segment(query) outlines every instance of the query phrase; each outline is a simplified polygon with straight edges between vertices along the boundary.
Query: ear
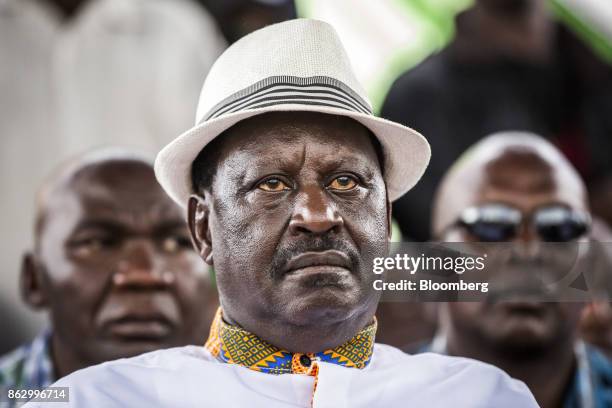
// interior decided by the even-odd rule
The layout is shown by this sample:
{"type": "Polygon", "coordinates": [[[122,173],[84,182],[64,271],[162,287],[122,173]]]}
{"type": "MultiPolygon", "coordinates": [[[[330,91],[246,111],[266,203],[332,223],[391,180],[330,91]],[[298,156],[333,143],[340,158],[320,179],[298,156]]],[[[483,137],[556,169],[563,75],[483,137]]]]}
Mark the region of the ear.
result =
{"type": "Polygon", "coordinates": [[[35,255],[30,252],[23,255],[19,283],[21,296],[24,302],[34,309],[39,310],[45,308],[48,304],[48,299],[44,287],[43,277],[44,271],[44,267],[40,264],[35,255]]]}
{"type": "Polygon", "coordinates": [[[206,263],[212,266],[213,264],[213,254],[212,243],[209,225],[210,213],[210,208],[205,198],[192,194],[189,199],[188,206],[188,224],[193,245],[206,263]]]}

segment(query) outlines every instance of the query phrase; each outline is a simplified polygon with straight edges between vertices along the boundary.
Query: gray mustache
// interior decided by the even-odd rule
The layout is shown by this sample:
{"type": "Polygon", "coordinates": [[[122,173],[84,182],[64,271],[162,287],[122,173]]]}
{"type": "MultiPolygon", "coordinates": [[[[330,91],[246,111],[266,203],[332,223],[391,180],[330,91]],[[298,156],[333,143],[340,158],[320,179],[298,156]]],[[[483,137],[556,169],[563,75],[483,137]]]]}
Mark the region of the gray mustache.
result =
{"type": "Polygon", "coordinates": [[[351,270],[356,271],[360,263],[359,255],[356,249],[342,240],[327,236],[299,241],[278,249],[275,254],[270,267],[270,274],[273,279],[278,279],[282,277],[289,261],[293,258],[305,252],[320,252],[328,250],[336,250],[344,253],[349,257],[351,265],[351,270]]]}

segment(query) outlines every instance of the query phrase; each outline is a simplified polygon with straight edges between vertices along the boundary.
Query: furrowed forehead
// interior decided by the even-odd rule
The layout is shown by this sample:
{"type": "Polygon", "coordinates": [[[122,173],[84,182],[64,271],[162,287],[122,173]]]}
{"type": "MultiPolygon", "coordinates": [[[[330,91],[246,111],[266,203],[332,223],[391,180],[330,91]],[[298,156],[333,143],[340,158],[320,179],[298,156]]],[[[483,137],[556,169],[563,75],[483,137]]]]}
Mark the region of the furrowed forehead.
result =
{"type": "Polygon", "coordinates": [[[124,217],[126,222],[141,219],[145,221],[161,218],[175,217],[181,212],[163,191],[155,179],[152,167],[147,163],[136,161],[109,161],[84,166],[60,179],[55,185],[47,186],[44,193],[39,196],[38,217],[36,227],[36,235],[40,234],[48,219],[63,212],[74,212],[75,216],[86,217],[90,214],[120,220],[124,217]]]}
{"type": "Polygon", "coordinates": [[[261,143],[273,138],[275,142],[289,144],[296,141],[301,142],[305,137],[323,143],[357,145],[361,139],[370,134],[369,130],[359,123],[349,118],[340,116],[309,112],[275,112],[253,117],[239,123],[226,131],[223,135],[223,145],[239,144],[256,150],[261,143]]]}
{"type": "Polygon", "coordinates": [[[301,146],[317,143],[328,145],[335,155],[335,160],[361,160],[375,158],[382,170],[382,151],[379,143],[367,128],[352,119],[339,116],[308,112],[274,112],[250,118],[237,124],[220,135],[203,150],[194,162],[192,169],[192,178],[195,191],[200,191],[203,186],[197,184],[211,184],[220,162],[230,157],[240,163],[248,158],[249,162],[257,161],[261,163],[290,161],[296,159],[287,155],[287,151],[294,150],[296,145],[301,146]]]}
{"type": "Polygon", "coordinates": [[[550,193],[555,191],[559,186],[556,179],[556,170],[553,164],[546,160],[534,150],[522,149],[510,149],[503,150],[498,157],[492,160],[484,166],[482,170],[484,175],[483,182],[485,186],[516,193],[517,194],[527,194],[550,193]]]}

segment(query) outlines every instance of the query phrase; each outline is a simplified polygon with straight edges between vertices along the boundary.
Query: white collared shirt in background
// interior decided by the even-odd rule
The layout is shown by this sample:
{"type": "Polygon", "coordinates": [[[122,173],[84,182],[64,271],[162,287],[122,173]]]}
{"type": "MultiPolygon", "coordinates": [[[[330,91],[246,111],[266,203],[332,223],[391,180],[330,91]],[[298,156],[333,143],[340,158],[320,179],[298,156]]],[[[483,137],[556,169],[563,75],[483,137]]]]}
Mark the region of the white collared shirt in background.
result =
{"type": "Polygon", "coordinates": [[[153,154],[193,124],[193,112],[205,74],[226,45],[214,21],[202,8],[189,0],[88,0],[72,19],[64,21],[46,0],[0,0],[0,188],[3,194],[0,204],[0,228],[2,232],[0,251],[0,295],[14,311],[0,317],[12,319],[1,323],[11,333],[20,333],[19,322],[29,322],[29,335],[36,333],[42,318],[35,320],[19,299],[18,278],[22,253],[31,247],[35,206],[35,192],[52,169],[65,159],[86,150],[105,145],[125,146],[153,154]]]}

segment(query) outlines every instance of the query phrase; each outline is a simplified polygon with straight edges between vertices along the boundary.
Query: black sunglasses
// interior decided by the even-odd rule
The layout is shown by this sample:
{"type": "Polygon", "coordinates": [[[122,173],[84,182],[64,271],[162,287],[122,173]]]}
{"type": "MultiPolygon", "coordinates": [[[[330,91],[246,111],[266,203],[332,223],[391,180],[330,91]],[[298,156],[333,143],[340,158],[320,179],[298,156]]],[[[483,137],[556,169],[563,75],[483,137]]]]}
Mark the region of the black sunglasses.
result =
{"type": "MultiPolygon", "coordinates": [[[[502,204],[488,204],[480,206],[466,208],[460,217],[456,224],[463,228],[472,236],[482,242],[499,242],[510,241],[516,237],[525,218],[522,212],[516,208],[502,204]]],[[[541,240],[545,242],[569,242],[582,236],[589,231],[591,220],[589,214],[559,205],[550,205],[552,206],[541,207],[532,213],[528,217],[541,240]]]]}

